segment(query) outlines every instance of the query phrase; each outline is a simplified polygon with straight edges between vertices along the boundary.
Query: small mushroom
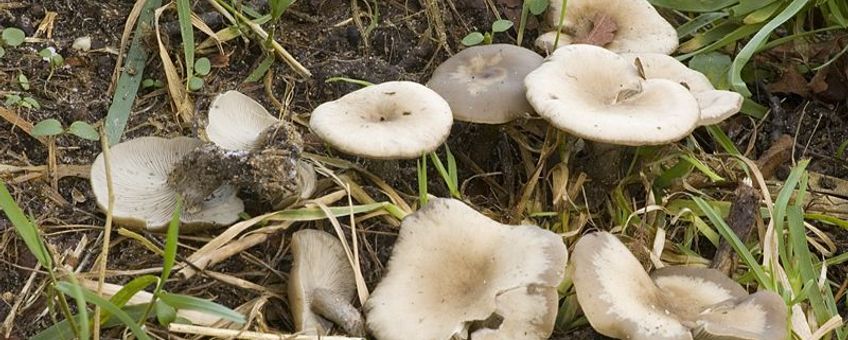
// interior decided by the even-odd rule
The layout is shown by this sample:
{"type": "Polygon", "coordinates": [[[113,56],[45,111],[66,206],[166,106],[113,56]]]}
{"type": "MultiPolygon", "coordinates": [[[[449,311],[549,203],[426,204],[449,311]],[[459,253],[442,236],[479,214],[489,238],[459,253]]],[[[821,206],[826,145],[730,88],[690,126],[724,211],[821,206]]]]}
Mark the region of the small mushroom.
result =
{"type": "Polygon", "coordinates": [[[655,53],[625,53],[623,57],[635,63],[638,62],[643,71],[643,75],[648,78],[668,79],[685,85],[695,97],[698,102],[700,110],[700,118],[699,125],[705,125],[716,124],[737,113],[741,108],[743,101],[743,96],[733,91],[716,90],[707,77],[701,73],[691,69],[673,57],[667,55],[655,53]]]}
{"type": "Polygon", "coordinates": [[[656,270],[649,277],[633,254],[613,235],[604,231],[583,236],[575,246],[569,270],[581,308],[592,326],[600,333],[611,337],[633,339],[693,339],[731,339],[738,340],[781,339],[785,338],[787,310],[780,296],[771,292],[759,292],[749,296],[746,290],[737,283],[714,269],[674,266],[656,270]]]}
{"type": "Polygon", "coordinates": [[[563,278],[567,252],[560,236],[533,225],[504,225],[490,219],[456,199],[430,199],[429,204],[404,219],[385,275],[365,305],[368,327],[376,338],[387,340],[402,339],[448,339],[455,336],[465,339],[470,332],[472,338],[489,338],[532,339],[547,338],[552,331],[557,302],[556,288],[563,278]]]}
{"type": "Polygon", "coordinates": [[[664,144],[678,140],[688,135],[696,127],[700,117],[698,103],[688,90],[678,83],[664,79],[643,79],[635,66],[626,59],[612,52],[596,46],[581,44],[575,44],[558,49],[544,63],[525,78],[527,98],[538,114],[560,129],[585,139],[606,143],[631,146],[664,144]]]}
{"type": "MultiPolygon", "coordinates": [[[[144,228],[153,231],[162,230],[170,220],[177,203],[178,191],[168,183],[169,175],[181,158],[202,144],[201,140],[185,137],[169,139],[154,137],[143,137],[117,144],[110,149],[111,176],[113,185],[114,203],[112,213],[116,221],[131,227],[144,228]]],[[[230,224],[238,220],[238,215],[244,208],[242,201],[236,197],[234,188],[228,185],[222,185],[213,191],[212,195],[203,200],[196,211],[184,211],[179,218],[186,227],[217,226],[230,224]]],[[[105,210],[108,206],[108,191],[104,156],[101,152],[92,164],[90,180],[98,205],[105,210]]]]}
{"type": "Polygon", "coordinates": [[[454,119],[467,122],[489,124],[502,124],[532,113],[532,108],[525,98],[523,79],[530,72],[542,64],[543,58],[535,52],[518,46],[507,44],[494,44],[470,47],[452,56],[436,68],[427,86],[443,97],[450,105],[454,119]]]}
{"type": "MultiPolygon", "coordinates": [[[[559,47],[574,43],[583,43],[599,45],[616,53],[639,52],[670,54],[676,50],[678,45],[677,33],[673,26],[664,19],[647,0],[568,0],[559,42],[555,45],[559,47]]],[[[558,27],[562,6],[562,0],[551,0],[547,15],[547,21],[551,26],[558,27]]],[[[557,33],[556,31],[543,34],[536,41],[536,45],[541,49],[552,52],[557,33]]]]}
{"type": "Polygon", "coordinates": [[[667,300],[663,298],[660,291],[627,247],[611,234],[604,232],[583,235],[574,247],[569,268],[579,303],[588,321],[596,331],[606,336],[623,339],[692,339],[690,331],[666,304],[667,300]]]}
{"type": "Polygon", "coordinates": [[[208,123],[205,128],[206,136],[215,144],[227,150],[250,150],[255,147],[262,132],[279,122],[275,117],[271,116],[263,106],[251,98],[237,91],[231,90],[217,96],[210,105],[208,116],[208,123]]]}
{"type": "Polygon", "coordinates": [[[366,87],[350,93],[334,101],[323,103],[312,112],[310,127],[315,133],[332,146],[346,153],[373,159],[412,159],[433,151],[448,138],[453,120],[449,104],[434,91],[420,84],[406,81],[392,81],[366,87]]]}
{"type": "Polygon", "coordinates": [[[288,299],[297,331],[309,335],[326,336],[334,323],[342,327],[349,336],[364,336],[364,324],[360,313],[350,302],[356,292],[354,272],[339,240],[326,232],[308,229],[304,229],[293,233],[291,247],[294,260],[288,283],[288,299]]]}
{"type": "Polygon", "coordinates": [[[692,331],[696,338],[701,339],[756,340],[775,339],[787,339],[786,319],[788,314],[786,305],[780,296],[774,292],[762,291],[748,296],[733,299],[708,307],[702,312],[697,321],[697,327],[692,331]]]}

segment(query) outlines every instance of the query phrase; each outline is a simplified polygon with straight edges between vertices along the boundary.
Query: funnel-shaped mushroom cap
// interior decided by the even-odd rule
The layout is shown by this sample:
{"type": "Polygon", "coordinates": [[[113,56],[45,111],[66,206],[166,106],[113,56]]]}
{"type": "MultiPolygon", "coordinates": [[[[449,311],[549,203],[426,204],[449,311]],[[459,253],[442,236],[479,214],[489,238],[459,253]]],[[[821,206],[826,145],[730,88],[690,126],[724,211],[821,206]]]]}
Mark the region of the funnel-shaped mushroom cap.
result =
{"type": "Polygon", "coordinates": [[[691,339],[691,332],[669,310],[659,290],[637,260],[623,243],[610,233],[598,232],[583,236],[575,245],[569,267],[579,303],[586,317],[594,329],[600,333],[610,337],[626,339],[691,339]]]}
{"type": "Polygon", "coordinates": [[[304,229],[292,234],[291,248],[294,260],[288,283],[288,298],[296,329],[306,334],[319,335],[326,335],[331,327],[332,323],[314,312],[312,307],[313,295],[317,289],[323,289],[348,301],[353,298],[356,291],[354,273],[339,240],[326,232],[309,229],[304,229]]]}
{"type": "Polygon", "coordinates": [[[566,249],[559,235],[532,225],[503,225],[475,211],[460,201],[451,199],[431,199],[429,204],[404,219],[388,267],[388,272],[366,303],[367,323],[375,337],[386,340],[403,339],[448,339],[467,330],[470,322],[489,319],[494,313],[503,318],[501,326],[508,335],[527,332],[531,338],[548,337],[552,331],[551,312],[555,312],[556,294],[550,294],[562,280],[567,259],[566,249]]]}
{"type": "MultiPolygon", "coordinates": [[[[593,35],[613,33],[612,37],[603,39],[603,47],[617,53],[634,52],[645,52],[670,54],[676,50],[678,45],[678,39],[676,31],[673,26],[664,19],[648,1],[644,0],[568,0],[559,46],[564,46],[571,42],[582,43],[596,39],[593,35]]],[[[559,22],[563,2],[559,0],[551,0],[547,15],[547,19],[550,25],[556,26],[559,22]]],[[[553,44],[554,36],[542,35],[550,43],[549,52],[553,44]]],[[[537,45],[543,44],[537,40],[537,45]]]]}
{"type": "Polygon", "coordinates": [[[503,319],[498,329],[484,328],[480,329],[471,333],[471,339],[476,340],[525,339],[530,340],[543,339],[549,337],[555,323],[558,306],[558,293],[554,287],[538,287],[533,285],[508,291],[497,296],[496,300],[497,306],[496,314],[500,315],[503,319]],[[541,308],[544,304],[545,308],[541,308]]]}
{"type": "MultiPolygon", "coordinates": [[[[159,230],[165,227],[170,220],[177,203],[178,193],[167,184],[168,176],[180,158],[202,144],[201,140],[185,137],[167,139],[156,137],[143,137],[117,144],[111,148],[111,172],[115,199],[112,213],[116,221],[132,227],[159,230]]],[[[185,211],[181,213],[181,221],[187,227],[228,225],[238,220],[238,215],[244,208],[242,201],[237,197],[234,188],[224,185],[219,188],[202,204],[197,212],[192,213],[185,211]]],[[[102,152],[95,160],[91,169],[91,185],[99,206],[104,210],[108,205],[108,193],[105,163],[102,152]]]]}
{"type": "Polygon", "coordinates": [[[277,119],[269,114],[263,106],[251,98],[237,91],[231,90],[217,96],[210,106],[208,116],[208,123],[206,127],[206,134],[210,141],[227,150],[250,150],[262,132],[267,128],[277,123],[277,119]]]}
{"type": "Polygon", "coordinates": [[[698,103],[689,91],[683,85],[664,79],[642,79],[635,66],[623,57],[597,46],[577,44],[557,49],[544,63],[525,78],[527,98],[537,113],[556,127],[583,138],[600,142],[635,146],[664,144],[686,137],[696,126],[700,118],[698,103]]]}
{"type": "Polygon", "coordinates": [[[787,308],[781,297],[773,292],[761,291],[752,295],[723,302],[705,309],[697,322],[698,326],[692,333],[699,339],[759,340],[764,339],[786,339],[787,334],[786,330],[787,308]]]}
{"type": "Polygon", "coordinates": [[[456,54],[441,64],[434,72],[427,85],[444,98],[449,103],[455,119],[472,123],[503,124],[532,112],[532,108],[526,100],[523,81],[526,75],[543,63],[543,58],[535,52],[518,46],[506,44],[495,44],[470,47],[456,54]]]}
{"type": "Polygon", "coordinates": [[[699,125],[706,125],[715,124],[739,112],[743,102],[743,97],[736,92],[720,90],[716,90],[709,80],[704,74],[691,69],[671,56],[655,53],[628,53],[621,56],[633,62],[638,58],[646,78],[668,79],[685,85],[698,101],[700,110],[700,120],[699,125]]]}
{"type": "Polygon", "coordinates": [[[449,104],[434,91],[420,84],[406,81],[394,81],[366,87],[350,93],[337,100],[325,103],[317,107],[312,113],[310,124],[311,129],[325,141],[337,149],[354,155],[376,159],[412,159],[433,151],[447,139],[453,121],[449,104]]]}
{"type": "Polygon", "coordinates": [[[674,309],[676,315],[687,321],[695,321],[704,308],[730,299],[741,298],[748,296],[747,291],[736,282],[717,270],[708,268],[698,268],[682,266],[672,266],[658,269],[654,271],[650,275],[654,282],[660,289],[670,308],[674,309]]]}

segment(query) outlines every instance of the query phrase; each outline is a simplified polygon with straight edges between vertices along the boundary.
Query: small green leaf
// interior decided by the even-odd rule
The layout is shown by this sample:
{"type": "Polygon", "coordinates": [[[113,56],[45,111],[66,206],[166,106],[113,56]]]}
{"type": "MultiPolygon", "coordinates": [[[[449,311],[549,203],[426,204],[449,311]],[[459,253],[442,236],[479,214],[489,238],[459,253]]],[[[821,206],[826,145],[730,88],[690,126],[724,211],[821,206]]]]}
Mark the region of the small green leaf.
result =
{"type": "Polygon", "coordinates": [[[192,76],[189,82],[189,89],[192,91],[197,91],[199,90],[203,87],[204,83],[203,79],[200,78],[195,76],[192,76]]]}
{"type": "Polygon", "coordinates": [[[0,46],[0,58],[2,58],[5,54],[5,50],[4,48],[0,46]]]}
{"type": "Polygon", "coordinates": [[[495,21],[492,25],[492,32],[497,33],[504,32],[508,30],[513,27],[513,23],[509,20],[503,19],[495,21]]]}
{"type": "Polygon", "coordinates": [[[7,94],[5,98],[5,102],[4,102],[6,106],[12,106],[17,104],[21,102],[22,98],[18,95],[12,94],[7,94]]]}
{"type": "MultiPolygon", "coordinates": [[[[541,14],[548,8],[549,2],[548,0],[528,0],[528,7],[531,14],[535,15],[539,15],[541,14]]],[[[553,1],[563,1],[561,0],[550,0],[553,1]]]]}
{"type": "Polygon", "coordinates": [[[64,132],[62,125],[58,120],[50,118],[52,119],[46,119],[36,124],[31,131],[33,136],[55,136],[60,134],[64,132]]]}
{"type": "Polygon", "coordinates": [[[78,137],[89,140],[96,141],[100,139],[100,136],[96,129],[89,124],[85,122],[81,121],[75,121],[68,127],[68,132],[78,137]]]}
{"type": "Polygon", "coordinates": [[[205,57],[203,57],[196,60],[194,67],[195,74],[200,76],[204,76],[208,75],[211,70],[211,63],[209,59],[205,57]]]}
{"type": "Polygon", "coordinates": [[[254,69],[244,81],[245,83],[256,82],[260,80],[267,72],[270,67],[276,59],[274,55],[267,55],[257,67],[258,68],[254,69]]]}
{"type": "Polygon", "coordinates": [[[271,8],[271,16],[274,21],[278,20],[289,6],[295,1],[292,0],[269,0],[269,4],[271,8]]]}
{"type": "Polygon", "coordinates": [[[30,84],[28,78],[22,73],[18,75],[18,82],[22,89],[25,90],[29,90],[30,88],[30,84]]]}
{"type": "Polygon", "coordinates": [[[177,316],[176,309],[172,307],[160,300],[155,301],[155,311],[157,319],[160,325],[164,326],[168,326],[172,322],[176,320],[177,316]]]}
{"type": "Polygon", "coordinates": [[[463,45],[468,46],[472,46],[480,44],[484,40],[484,36],[482,33],[478,32],[472,32],[464,37],[461,42],[463,45]]]}
{"type": "Polygon", "coordinates": [[[693,57],[689,62],[689,67],[694,70],[703,73],[718,90],[727,90],[730,86],[727,74],[732,62],[730,56],[719,52],[708,52],[710,53],[699,54],[693,57]]]}
{"type": "Polygon", "coordinates": [[[27,96],[22,99],[22,104],[20,105],[26,106],[30,108],[41,109],[40,105],[37,100],[32,97],[27,96]]]}
{"type": "Polygon", "coordinates": [[[174,294],[165,292],[161,292],[158,297],[164,302],[178,310],[193,310],[211,314],[230,321],[241,324],[245,323],[246,321],[243,315],[227,307],[209,300],[198,298],[191,296],[179,294],[174,294]]]}
{"type": "Polygon", "coordinates": [[[25,34],[22,30],[17,28],[11,27],[12,28],[7,28],[2,31],[2,39],[4,43],[9,46],[15,47],[20,45],[24,42],[25,34]]]}

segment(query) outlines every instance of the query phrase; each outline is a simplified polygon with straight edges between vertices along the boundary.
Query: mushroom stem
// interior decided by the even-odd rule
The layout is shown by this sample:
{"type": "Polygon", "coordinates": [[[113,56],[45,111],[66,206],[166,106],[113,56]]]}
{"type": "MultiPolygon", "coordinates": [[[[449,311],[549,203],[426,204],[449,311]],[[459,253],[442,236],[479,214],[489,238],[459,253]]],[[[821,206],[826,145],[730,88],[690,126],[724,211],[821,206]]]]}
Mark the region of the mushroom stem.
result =
{"type": "Polygon", "coordinates": [[[318,288],[313,291],[311,307],[313,311],[343,328],[347,335],[359,337],[364,336],[364,323],[360,312],[348,301],[342,297],[327,289],[322,288],[318,288]]]}
{"type": "Polygon", "coordinates": [[[586,140],[587,148],[590,154],[589,161],[587,165],[587,170],[591,173],[594,180],[606,187],[612,187],[621,178],[622,162],[623,162],[627,151],[626,147],[617,145],[591,141],[586,140]]]}

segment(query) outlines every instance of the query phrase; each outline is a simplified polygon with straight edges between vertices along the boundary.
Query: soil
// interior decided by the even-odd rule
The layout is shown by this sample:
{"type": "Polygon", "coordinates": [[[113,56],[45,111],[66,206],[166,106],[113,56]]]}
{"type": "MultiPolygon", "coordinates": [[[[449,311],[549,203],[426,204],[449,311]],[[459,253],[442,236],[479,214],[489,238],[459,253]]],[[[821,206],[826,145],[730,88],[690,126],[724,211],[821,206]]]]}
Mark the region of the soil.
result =
{"type": "MultiPolygon", "coordinates": [[[[270,108],[289,97],[284,118],[302,124],[315,106],[357,89],[360,85],[326,80],[340,76],[377,83],[394,80],[426,81],[436,65],[463,47],[459,42],[469,31],[485,31],[499,15],[517,22],[520,0],[465,0],[431,1],[444,24],[441,31],[422,0],[353,1],[299,0],[283,17],[276,29],[277,40],[314,75],[304,80],[283,63],[275,62],[270,71],[271,99],[262,83],[242,83],[264,58],[261,46],[246,39],[236,39],[207,54],[216,64],[201,90],[193,93],[196,104],[194,120],[179,125],[165,89],[142,89],[131,113],[124,140],[142,136],[196,135],[212,96],[236,88],[270,108]],[[356,12],[364,27],[358,27],[349,18],[356,12]],[[373,18],[378,18],[373,29],[367,30],[373,18]]],[[[23,0],[0,4],[0,27],[20,27],[31,37],[47,12],[57,13],[50,39],[8,49],[0,61],[0,95],[23,92],[39,101],[41,109],[11,108],[24,120],[31,123],[54,117],[67,126],[74,121],[99,122],[104,118],[111,102],[110,86],[121,34],[134,1],[49,1],[23,0]],[[52,45],[65,59],[65,66],[52,71],[36,52],[52,45]],[[75,38],[91,36],[93,50],[81,53],[70,48],[75,38]],[[20,73],[29,78],[30,89],[24,92],[15,80],[20,73]]],[[[845,97],[833,84],[829,93],[785,93],[769,90],[766,84],[780,82],[779,69],[797,66],[775,54],[759,55],[757,62],[773,72],[758,85],[754,100],[778,110],[761,122],[740,114],[721,125],[738,147],[754,160],[783,133],[796,138],[795,159],[811,158],[810,170],[848,181],[848,160],[837,157],[840,144],[848,139],[848,114],[845,97]]],[[[519,197],[536,157],[519,143],[512,132],[519,131],[528,145],[539,146],[545,140],[547,128],[536,118],[493,130],[467,124],[457,124],[448,143],[459,162],[461,179],[484,173],[498,173],[497,177],[473,180],[464,188],[468,201],[505,220],[521,219],[511,210],[519,197]],[[481,149],[475,140],[482,135],[495,135],[492,147],[481,149]]],[[[102,246],[100,237],[104,220],[86,178],[68,176],[60,179],[55,189],[46,176],[20,177],[26,173],[0,174],[20,206],[38,222],[54,254],[70,254],[82,240],[86,243],[78,257],[69,256],[65,264],[79,264],[81,272],[89,272],[102,246]]],[[[292,262],[287,250],[288,231],[210,268],[269,288],[285,296],[285,277],[292,262]]],[[[4,216],[0,221],[0,320],[4,320],[37,264],[4,216]]],[[[371,290],[383,275],[397,229],[379,219],[370,219],[360,235],[363,274],[371,290]]],[[[0,118],[0,165],[37,166],[48,164],[48,147],[0,118]]],[[[190,279],[173,279],[164,287],[169,291],[211,299],[233,308],[259,295],[253,291],[229,285],[204,275],[197,275],[190,279]]],[[[133,271],[161,266],[161,258],[131,239],[113,235],[108,265],[110,270],[133,271]]],[[[33,296],[23,305],[13,323],[11,338],[29,337],[52,324],[43,295],[33,296]]],[[[57,137],[58,164],[90,165],[100,151],[100,144],[71,136],[57,137]]],[[[386,177],[392,186],[411,199],[417,196],[415,161],[403,161],[386,177]]],[[[293,329],[285,300],[273,298],[265,309],[265,322],[273,328],[287,333],[293,329]]],[[[380,167],[329,150],[301,124],[306,151],[346,159],[373,169],[380,167]]],[[[557,330],[554,339],[602,338],[585,325],[570,330],[557,330]]],[[[831,226],[818,225],[836,241],[837,253],[848,251],[848,231],[831,226]]],[[[144,77],[166,81],[159,58],[154,54],[148,61],[144,77]]],[[[170,29],[167,37],[172,59],[182,58],[179,30],[170,29]]],[[[450,196],[436,172],[430,170],[430,193],[439,196],[450,196]]],[[[539,23],[531,16],[523,44],[528,48],[540,32],[539,23]]],[[[696,131],[697,142],[707,151],[719,150],[706,131],[696,131]]],[[[196,238],[214,236],[214,231],[181,240],[181,245],[195,249],[204,244],[196,238]]],[[[834,282],[844,282],[848,270],[844,266],[829,271],[834,282]]],[[[300,223],[294,227],[333,230],[328,222],[300,223]]],[[[515,43],[515,31],[495,35],[495,43],[515,43]]],[[[380,190],[362,180],[365,190],[379,201],[387,198],[380,190]]],[[[193,1],[194,13],[212,13],[206,2],[193,1]]],[[[136,274],[109,276],[107,282],[123,284],[136,274]]],[[[174,28],[176,12],[169,9],[161,21],[174,28]]],[[[205,16],[213,29],[224,28],[214,14],[205,16]]],[[[141,233],[162,247],[163,235],[141,233]]],[[[597,227],[607,229],[608,216],[598,216],[597,227]]],[[[778,170],[777,179],[786,178],[788,165],[778,170]]],[[[845,44],[835,38],[825,38],[823,44],[845,44]]],[[[46,276],[38,274],[33,285],[43,284],[46,276]]],[[[188,256],[192,251],[181,246],[180,256],[188,256]]],[[[247,213],[254,215],[264,212],[254,206],[247,213]]],[[[836,65],[845,72],[845,56],[836,65]]],[[[580,152],[574,157],[577,161],[590,157],[580,152]]],[[[248,2],[263,11],[261,1],[248,2]]],[[[146,40],[155,46],[153,31],[146,40]]],[[[206,37],[196,30],[197,41],[206,37]]],[[[644,203],[644,193],[634,199],[644,203]]]]}

